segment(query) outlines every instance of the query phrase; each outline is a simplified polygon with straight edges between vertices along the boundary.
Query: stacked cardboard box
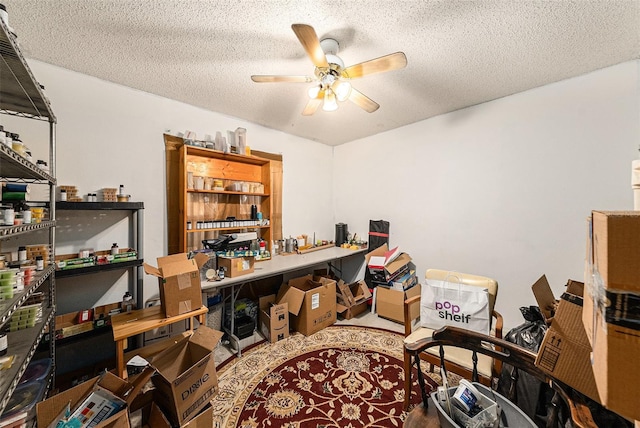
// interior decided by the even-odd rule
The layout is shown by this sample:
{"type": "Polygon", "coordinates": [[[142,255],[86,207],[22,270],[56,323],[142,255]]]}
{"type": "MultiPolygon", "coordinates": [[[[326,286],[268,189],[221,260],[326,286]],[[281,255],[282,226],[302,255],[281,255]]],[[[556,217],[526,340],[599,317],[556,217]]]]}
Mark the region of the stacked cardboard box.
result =
{"type": "Polygon", "coordinates": [[[640,420],[640,407],[637,400],[640,395],[640,371],[637,364],[637,357],[640,353],[640,211],[594,211],[589,222],[588,250],[587,257],[591,268],[587,272],[582,319],[593,352],[592,365],[598,391],[602,404],[609,409],[629,419],[640,420]]]}
{"type": "Polygon", "coordinates": [[[591,348],[581,319],[582,313],[584,284],[580,282],[569,280],[565,291],[557,301],[544,274],[532,287],[535,297],[545,317],[551,320],[551,324],[544,337],[539,349],[535,363],[542,371],[598,402],[600,402],[593,371],[591,367],[590,358],[591,348]]]}
{"type": "Polygon", "coordinates": [[[417,284],[416,269],[409,255],[400,251],[397,247],[390,251],[386,244],[372,251],[366,255],[366,261],[369,272],[372,278],[372,283],[376,286],[380,285],[388,288],[392,288],[399,291],[404,291],[412,287],[417,284]]]}
{"type": "Polygon", "coordinates": [[[408,254],[400,252],[397,248],[390,251],[385,243],[384,245],[372,251],[365,256],[368,270],[372,277],[372,281],[375,286],[374,293],[374,311],[380,316],[404,324],[404,300],[415,295],[419,295],[421,291],[416,274],[416,268],[408,254]]]}

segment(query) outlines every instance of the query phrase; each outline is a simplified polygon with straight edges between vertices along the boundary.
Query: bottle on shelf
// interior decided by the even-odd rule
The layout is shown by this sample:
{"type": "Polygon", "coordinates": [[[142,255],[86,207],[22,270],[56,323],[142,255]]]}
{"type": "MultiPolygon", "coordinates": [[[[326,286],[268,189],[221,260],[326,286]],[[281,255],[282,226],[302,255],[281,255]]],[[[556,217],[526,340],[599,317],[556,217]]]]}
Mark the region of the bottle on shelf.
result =
{"type": "Polygon", "coordinates": [[[113,243],[112,247],[111,248],[111,255],[117,255],[119,252],[119,248],[117,243],[113,243]]]}
{"type": "Polygon", "coordinates": [[[130,312],[136,308],[136,305],[134,300],[131,294],[127,291],[125,293],[123,297],[121,309],[122,309],[122,312],[130,312]]]}
{"type": "Polygon", "coordinates": [[[18,250],[18,260],[21,262],[26,261],[27,257],[27,255],[26,246],[20,246],[18,250]]]}
{"type": "Polygon", "coordinates": [[[4,356],[7,352],[8,346],[7,335],[4,333],[0,333],[0,356],[4,356]]]}

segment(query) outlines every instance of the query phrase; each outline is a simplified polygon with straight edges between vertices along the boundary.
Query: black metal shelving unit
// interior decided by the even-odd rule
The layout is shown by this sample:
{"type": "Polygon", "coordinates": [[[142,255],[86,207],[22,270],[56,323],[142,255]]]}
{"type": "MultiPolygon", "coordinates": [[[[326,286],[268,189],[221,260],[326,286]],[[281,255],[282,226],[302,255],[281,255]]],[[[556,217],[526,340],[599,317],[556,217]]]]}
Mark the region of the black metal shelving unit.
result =
{"type": "MultiPolygon", "coordinates": [[[[35,78],[19,49],[14,36],[10,33],[4,21],[0,20],[0,114],[14,116],[48,122],[49,128],[49,159],[50,173],[43,170],[5,145],[0,145],[0,181],[45,184],[49,186],[49,200],[54,200],[56,181],[55,157],[56,149],[56,118],[41,86],[35,78]]],[[[49,206],[49,220],[40,223],[0,227],[0,240],[10,240],[20,242],[22,235],[40,230],[48,230],[48,243],[51,247],[51,257],[45,270],[37,274],[34,279],[10,299],[0,301],[0,329],[10,320],[13,313],[21,307],[36,290],[46,291],[47,298],[43,305],[41,320],[33,327],[8,333],[8,355],[15,355],[11,368],[2,372],[0,379],[0,415],[6,407],[20,379],[35,353],[46,331],[55,331],[55,272],[53,266],[55,255],[55,207],[49,206]]],[[[49,357],[55,362],[55,339],[49,342],[49,357]]],[[[47,381],[48,387],[52,386],[52,376],[47,381]]]]}
{"type": "Polygon", "coordinates": [[[60,278],[91,274],[95,274],[106,271],[121,269],[134,269],[135,275],[134,286],[130,287],[134,297],[139,304],[142,300],[143,286],[143,277],[142,266],[144,259],[143,247],[144,211],[144,202],[78,202],[58,201],[55,204],[57,211],[127,211],[131,213],[130,227],[135,231],[131,245],[137,252],[138,256],[138,260],[107,264],[64,270],[58,270],[55,275],[60,278]]]}
{"type": "MultiPolygon", "coordinates": [[[[91,266],[57,270],[58,288],[66,286],[61,283],[75,280],[71,279],[87,275],[87,283],[91,283],[93,275],[101,275],[107,272],[116,270],[129,271],[129,289],[138,305],[142,305],[144,272],[142,267],[144,259],[143,242],[144,218],[144,202],[80,202],[56,201],[56,210],[60,215],[58,219],[58,226],[63,228],[66,220],[63,213],[70,211],[78,212],[80,216],[92,216],[101,211],[123,211],[127,212],[130,234],[128,246],[137,251],[137,259],[113,263],[99,264],[91,266]]],[[[97,350],[95,354],[115,356],[115,346],[113,339],[111,326],[80,333],[76,335],[56,340],[59,356],[66,361],[59,363],[59,372],[55,374],[59,376],[60,384],[64,384],[69,375],[101,364],[106,361],[95,355],[90,355],[77,351],[85,346],[97,350]]],[[[77,285],[73,281],[71,286],[77,285]]],[[[75,308],[79,310],[84,308],[75,308]]]]}

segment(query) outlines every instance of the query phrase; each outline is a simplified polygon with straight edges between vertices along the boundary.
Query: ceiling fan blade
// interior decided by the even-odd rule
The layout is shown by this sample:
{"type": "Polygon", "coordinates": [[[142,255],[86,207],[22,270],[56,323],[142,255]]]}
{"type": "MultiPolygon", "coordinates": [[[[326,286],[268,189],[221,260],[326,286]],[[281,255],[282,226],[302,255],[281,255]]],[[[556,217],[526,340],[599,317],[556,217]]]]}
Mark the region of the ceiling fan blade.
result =
{"type": "Polygon", "coordinates": [[[302,113],[302,115],[309,116],[314,114],[323,101],[323,98],[319,97],[311,99],[310,99],[306,105],[302,113]]]}
{"type": "Polygon", "coordinates": [[[407,60],[405,54],[402,52],[397,52],[385,56],[350,66],[343,70],[342,74],[349,78],[357,78],[373,74],[390,71],[402,68],[407,65],[407,60]]]}
{"type": "Polygon", "coordinates": [[[327,68],[329,67],[325,54],[320,45],[320,43],[315,31],[312,27],[306,24],[292,24],[292,28],[297,37],[315,66],[327,68]]]}
{"type": "Polygon", "coordinates": [[[369,113],[375,112],[380,106],[375,102],[363,94],[352,87],[350,92],[349,99],[351,101],[369,113]]]}
{"type": "Polygon", "coordinates": [[[315,81],[315,79],[309,76],[291,76],[269,75],[252,75],[251,78],[254,82],[260,83],[271,82],[278,82],[301,83],[310,83],[315,81]]]}

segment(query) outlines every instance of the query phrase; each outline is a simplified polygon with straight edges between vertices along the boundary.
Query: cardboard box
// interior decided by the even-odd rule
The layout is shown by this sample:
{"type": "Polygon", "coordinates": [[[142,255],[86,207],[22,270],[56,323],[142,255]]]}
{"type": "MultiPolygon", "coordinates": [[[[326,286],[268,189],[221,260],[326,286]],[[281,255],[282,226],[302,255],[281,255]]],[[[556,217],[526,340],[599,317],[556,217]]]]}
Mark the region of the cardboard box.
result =
{"type": "Polygon", "coordinates": [[[381,281],[388,283],[402,276],[413,269],[415,272],[415,267],[410,256],[406,253],[402,253],[393,260],[383,266],[375,266],[370,264],[372,258],[379,257],[384,257],[388,250],[387,244],[385,244],[380,247],[372,251],[365,255],[365,260],[370,272],[373,276],[374,280],[381,281]]]}
{"type": "Polygon", "coordinates": [[[324,328],[334,324],[337,319],[336,308],[336,282],[327,278],[319,278],[319,281],[313,281],[311,274],[306,276],[293,279],[280,287],[276,301],[280,303],[288,303],[290,315],[290,324],[293,328],[306,336],[316,333],[324,328]]]}
{"type": "MultiPolygon", "coordinates": [[[[405,291],[401,291],[379,286],[375,290],[375,312],[381,317],[386,318],[399,323],[404,324],[404,301],[407,299],[421,294],[421,285],[417,283],[417,285],[405,291]]],[[[419,305],[414,305],[416,310],[415,318],[417,317],[419,312],[419,305]]]]}
{"type": "MultiPolygon", "coordinates": [[[[64,413],[66,406],[69,404],[72,411],[78,407],[86,397],[90,395],[92,391],[98,388],[103,388],[130,404],[150,377],[153,371],[148,369],[132,384],[107,371],[102,375],[89,380],[37,404],[37,425],[40,427],[46,427],[58,420],[64,413]]],[[[127,407],[105,421],[95,425],[95,428],[130,428],[127,407]]]]}
{"type": "MultiPolygon", "coordinates": [[[[211,428],[213,425],[213,408],[209,406],[191,420],[180,426],[180,428],[211,428]]],[[[172,425],[159,407],[154,403],[152,403],[149,418],[143,426],[151,428],[172,428],[172,425]]]]}
{"type": "MultiPolygon", "coordinates": [[[[590,360],[591,348],[581,320],[582,314],[584,283],[569,280],[566,291],[561,296],[551,324],[540,346],[535,363],[542,371],[598,402],[600,401],[590,360]]],[[[537,301],[548,299],[553,293],[544,275],[534,285],[534,291],[537,301]]]]}
{"type": "Polygon", "coordinates": [[[157,277],[159,281],[160,298],[162,307],[166,317],[170,317],[193,311],[202,307],[202,294],[200,282],[199,267],[206,260],[206,256],[202,254],[198,254],[194,259],[188,259],[187,254],[183,253],[159,258],[157,260],[158,267],[154,267],[146,263],[143,265],[146,273],[157,277]]]}
{"type": "Polygon", "coordinates": [[[103,250],[95,252],[96,263],[100,265],[101,264],[119,263],[122,262],[137,260],[137,250],[130,248],[122,248],[124,249],[119,249],[117,254],[113,255],[110,250],[103,250]]]}
{"type": "Polygon", "coordinates": [[[344,283],[344,281],[339,280],[337,284],[337,289],[336,293],[337,303],[336,310],[344,319],[348,320],[366,311],[367,309],[367,300],[372,296],[366,283],[362,280],[349,284],[344,283]]]}
{"type": "Polygon", "coordinates": [[[621,291],[628,291],[640,294],[640,249],[640,211],[592,211],[593,244],[592,249],[594,262],[605,284],[605,288],[621,291]]]}
{"type": "Polygon", "coordinates": [[[77,335],[94,329],[94,323],[90,321],[79,323],[78,318],[80,311],[56,316],[56,321],[55,322],[56,328],[55,333],[56,339],[60,339],[77,335]]]}
{"type": "Polygon", "coordinates": [[[275,304],[276,298],[275,294],[259,298],[259,316],[260,330],[264,337],[272,343],[289,337],[289,311],[287,302],[275,304]]]}
{"type": "Polygon", "coordinates": [[[111,317],[113,314],[120,313],[121,302],[97,306],[93,308],[93,318],[94,328],[100,328],[112,325],[111,324],[111,317]]]}
{"type": "Polygon", "coordinates": [[[369,310],[369,306],[368,306],[367,302],[362,302],[362,303],[349,307],[348,308],[337,303],[337,312],[342,319],[349,320],[369,310]]]}
{"type": "Polygon", "coordinates": [[[156,389],[154,396],[155,400],[167,414],[172,422],[182,425],[196,416],[200,410],[204,408],[218,391],[218,382],[213,352],[223,333],[201,325],[196,331],[180,340],[153,358],[152,365],[158,372],[152,379],[156,389]]]}
{"type": "Polygon", "coordinates": [[[87,267],[96,266],[95,258],[91,257],[79,258],[77,253],[74,254],[68,254],[60,255],[56,254],[55,259],[55,264],[56,270],[66,270],[87,267]]]}
{"type": "Polygon", "coordinates": [[[236,277],[254,272],[255,257],[235,257],[231,258],[223,257],[218,257],[218,267],[223,267],[225,270],[225,276],[232,277],[236,277]]]}
{"type": "Polygon", "coordinates": [[[607,408],[629,419],[640,420],[640,409],[637,398],[640,393],[640,372],[637,368],[637,357],[640,353],[640,332],[637,313],[640,301],[640,211],[593,211],[589,224],[587,243],[587,259],[602,279],[597,283],[586,277],[587,285],[585,289],[582,321],[588,338],[592,346],[592,368],[601,402],[607,408]]]}

